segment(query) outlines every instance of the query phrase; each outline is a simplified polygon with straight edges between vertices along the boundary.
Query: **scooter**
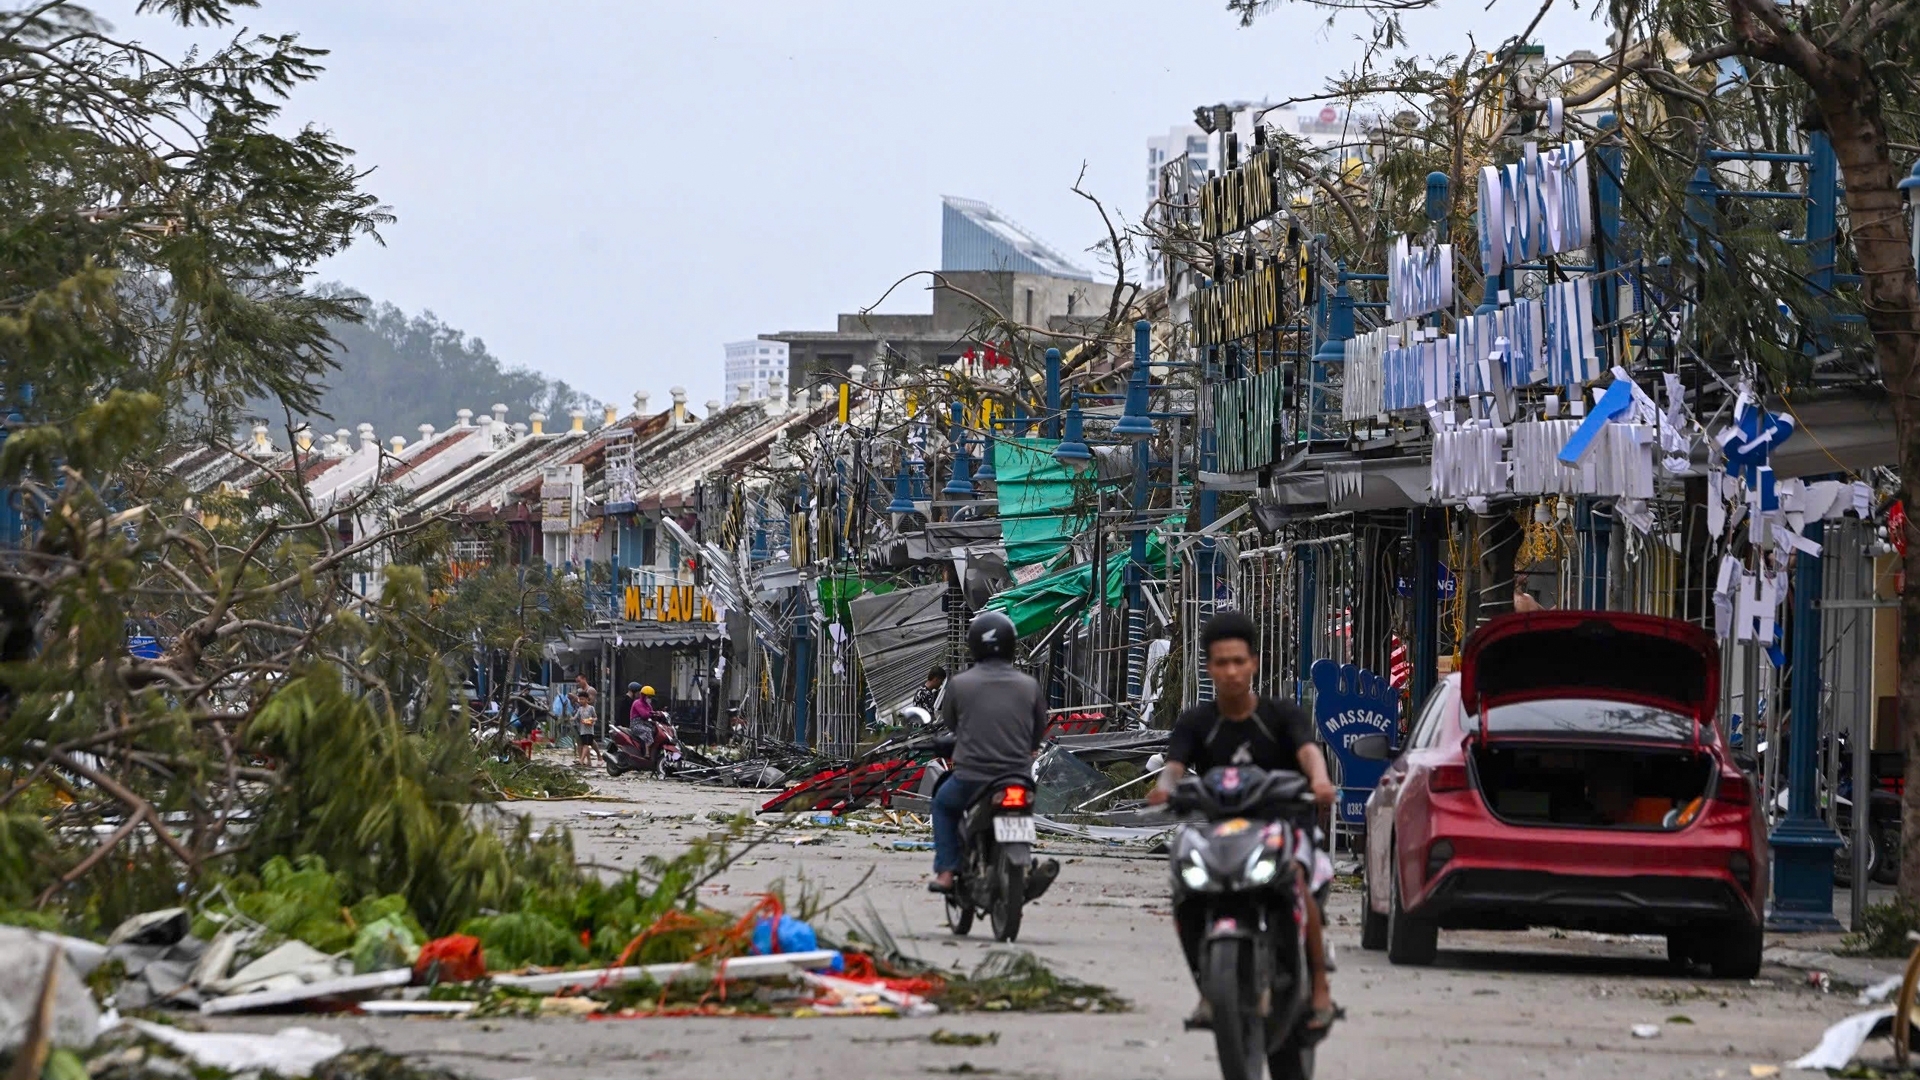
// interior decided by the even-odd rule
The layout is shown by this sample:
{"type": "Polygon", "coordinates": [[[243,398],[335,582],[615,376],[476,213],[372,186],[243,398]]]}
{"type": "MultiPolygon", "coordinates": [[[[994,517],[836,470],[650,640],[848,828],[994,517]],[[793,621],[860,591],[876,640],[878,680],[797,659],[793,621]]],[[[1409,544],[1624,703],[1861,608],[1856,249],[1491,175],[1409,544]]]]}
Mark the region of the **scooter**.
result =
{"type": "Polygon", "coordinates": [[[1202,818],[1179,829],[1170,848],[1175,904],[1202,904],[1204,933],[1199,952],[1200,990],[1210,1006],[1218,1059],[1224,1080],[1258,1080],[1268,1069],[1276,1080],[1311,1080],[1318,1040],[1306,1026],[1311,1017],[1311,977],[1307,959],[1305,904],[1322,902],[1316,895],[1299,895],[1292,863],[1314,805],[1306,777],[1292,771],[1221,766],[1200,777],[1184,777],[1169,801],[1173,812],[1202,818]]]}
{"type": "MultiPolygon", "coordinates": [[[[1025,903],[1040,898],[1059,873],[1059,862],[1051,859],[1036,862],[1031,851],[1037,836],[1033,816],[1034,781],[1029,774],[1011,774],[985,785],[966,810],[961,820],[962,860],[945,902],[948,925],[957,937],[969,933],[977,913],[988,916],[996,941],[1014,942],[1020,930],[1025,903]]],[[[936,780],[933,791],[952,777],[947,773],[936,780]]]]}
{"type": "Polygon", "coordinates": [[[668,714],[658,713],[652,717],[654,736],[651,746],[644,746],[628,726],[617,726],[611,729],[607,742],[602,748],[602,756],[610,776],[617,777],[628,771],[651,772],[663,779],[679,771],[683,764],[683,756],[678,744],[677,733],[668,714]]]}

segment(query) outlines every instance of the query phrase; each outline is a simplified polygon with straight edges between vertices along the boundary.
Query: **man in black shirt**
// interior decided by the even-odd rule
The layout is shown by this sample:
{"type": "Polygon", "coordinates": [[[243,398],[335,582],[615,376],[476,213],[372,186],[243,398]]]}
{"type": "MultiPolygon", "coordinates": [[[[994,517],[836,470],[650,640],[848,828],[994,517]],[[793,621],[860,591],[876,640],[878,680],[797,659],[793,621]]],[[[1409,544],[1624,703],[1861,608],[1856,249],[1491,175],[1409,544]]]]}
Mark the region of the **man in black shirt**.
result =
{"type": "MultiPolygon", "coordinates": [[[[1216,697],[1183,712],[1171,733],[1166,764],[1159,783],[1147,796],[1153,806],[1165,803],[1179,780],[1189,772],[1199,776],[1218,766],[1240,765],[1301,771],[1309,780],[1317,804],[1331,806],[1336,795],[1310,718],[1297,704],[1260,697],[1251,690],[1259,659],[1254,651],[1257,633],[1250,619],[1237,612],[1224,612],[1207,621],[1200,638],[1216,697]]],[[[1319,904],[1307,898],[1306,950],[1313,981],[1311,1030],[1323,1030],[1341,1015],[1330,994],[1319,904]]],[[[1188,963],[1197,980],[1202,914],[1193,905],[1176,906],[1176,925],[1188,963]]],[[[1332,873],[1325,854],[1314,850],[1309,864],[1296,867],[1302,892],[1317,889],[1332,873]]],[[[1211,1020],[1204,998],[1193,1019],[1194,1026],[1206,1026],[1211,1020]]]]}

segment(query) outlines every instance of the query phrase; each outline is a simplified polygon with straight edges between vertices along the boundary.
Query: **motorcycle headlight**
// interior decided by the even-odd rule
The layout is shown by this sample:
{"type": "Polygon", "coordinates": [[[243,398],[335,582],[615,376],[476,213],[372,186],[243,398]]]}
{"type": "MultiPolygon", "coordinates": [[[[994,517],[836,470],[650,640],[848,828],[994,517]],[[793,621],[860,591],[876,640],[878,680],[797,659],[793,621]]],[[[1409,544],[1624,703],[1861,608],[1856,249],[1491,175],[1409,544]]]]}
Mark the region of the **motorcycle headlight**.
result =
{"type": "Polygon", "coordinates": [[[1246,873],[1248,881],[1254,885],[1265,885],[1274,879],[1278,871],[1278,860],[1270,853],[1260,849],[1255,854],[1249,865],[1246,873]]]}
{"type": "Polygon", "coordinates": [[[1182,882],[1191,890],[1204,890],[1210,883],[1210,875],[1201,858],[1200,854],[1197,850],[1190,853],[1186,862],[1179,871],[1182,882]]]}

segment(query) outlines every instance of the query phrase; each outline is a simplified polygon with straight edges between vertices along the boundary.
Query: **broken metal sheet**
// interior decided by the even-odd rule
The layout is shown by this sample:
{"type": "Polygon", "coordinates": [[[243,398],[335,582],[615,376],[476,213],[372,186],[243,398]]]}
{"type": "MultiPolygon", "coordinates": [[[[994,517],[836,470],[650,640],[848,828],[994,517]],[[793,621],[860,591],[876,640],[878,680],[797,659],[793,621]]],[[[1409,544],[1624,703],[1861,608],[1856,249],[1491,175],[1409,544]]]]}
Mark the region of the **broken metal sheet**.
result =
{"type": "Polygon", "coordinates": [[[1150,844],[1171,832],[1174,826],[1170,824],[1154,826],[1108,826],[1061,822],[1045,816],[1036,815],[1034,819],[1036,827],[1040,831],[1110,843],[1141,844],[1150,844]]]}
{"type": "Polygon", "coordinates": [[[386,971],[319,981],[281,988],[229,995],[205,1002],[200,1007],[203,1014],[213,1015],[249,1011],[301,1002],[359,995],[407,985],[412,981],[412,968],[399,968],[386,971]]]}
{"type": "Polygon", "coordinates": [[[1166,749],[1170,735],[1169,731],[1157,729],[1133,729],[1056,736],[1053,743],[1084,761],[1095,764],[1124,760],[1138,760],[1166,749]]]}
{"type": "Polygon", "coordinates": [[[290,978],[307,983],[329,978],[341,973],[333,958],[297,940],[286,942],[246,965],[223,982],[210,984],[207,988],[225,994],[241,993],[273,980],[283,980],[277,985],[287,985],[284,980],[290,978]]]}
{"type": "Polygon", "coordinates": [[[887,593],[862,595],[848,602],[847,607],[853,627],[853,643],[870,696],[878,712],[884,717],[910,700],[925,681],[928,671],[943,658],[947,645],[948,621],[943,602],[947,588],[937,584],[887,593]]]}

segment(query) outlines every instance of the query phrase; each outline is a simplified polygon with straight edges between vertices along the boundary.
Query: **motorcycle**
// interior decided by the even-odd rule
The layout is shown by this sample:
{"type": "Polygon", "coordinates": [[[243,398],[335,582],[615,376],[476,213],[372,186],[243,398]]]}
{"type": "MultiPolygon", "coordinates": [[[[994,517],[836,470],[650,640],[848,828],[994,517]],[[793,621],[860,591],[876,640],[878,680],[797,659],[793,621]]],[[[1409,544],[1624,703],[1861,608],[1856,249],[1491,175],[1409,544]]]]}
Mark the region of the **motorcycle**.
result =
{"type": "Polygon", "coordinates": [[[1168,800],[1174,813],[1201,817],[1179,828],[1170,849],[1175,905],[1201,903],[1205,930],[1198,957],[1201,992],[1211,1008],[1213,1029],[1223,1080],[1258,1080],[1268,1069],[1276,1080],[1311,1080],[1318,1039],[1306,1028],[1311,1015],[1311,977],[1307,959],[1305,903],[1323,903],[1323,897],[1299,894],[1293,865],[1304,829],[1311,829],[1313,805],[1308,779],[1293,771],[1221,766],[1200,778],[1184,777],[1168,800]]]}
{"type": "MultiPolygon", "coordinates": [[[[1898,879],[1902,834],[1902,798],[1897,792],[1874,782],[1868,790],[1868,844],[1866,854],[1866,869],[1869,880],[1882,884],[1895,884],[1898,879]]],[[[1816,777],[1818,805],[1833,808],[1835,827],[1841,842],[1834,855],[1835,884],[1844,887],[1853,884],[1853,822],[1855,788],[1849,738],[1844,732],[1839,736],[1835,752],[1839,755],[1837,791],[1830,791],[1825,773],[1816,777]]],[[[1776,816],[1784,816],[1790,805],[1788,792],[1782,789],[1773,801],[1776,816]]],[[[1768,751],[1768,744],[1762,741],[1757,748],[1762,760],[1768,751]]],[[[1823,738],[1821,744],[1823,753],[1829,748],[1829,739],[1823,738]]]]}
{"type": "Polygon", "coordinates": [[[617,777],[628,771],[651,772],[663,779],[679,771],[683,763],[683,756],[678,744],[677,732],[666,713],[656,713],[651,719],[654,737],[650,746],[643,745],[630,726],[616,726],[611,730],[601,756],[611,777],[617,777]]]}
{"type": "Polygon", "coordinates": [[[504,712],[495,706],[482,711],[477,700],[468,706],[472,715],[470,723],[474,745],[484,755],[498,755],[501,761],[529,761],[535,747],[545,740],[539,728],[539,720],[544,711],[534,698],[532,689],[523,687],[510,695],[504,712]],[[506,726],[503,735],[502,720],[506,726]]]}
{"type": "MultiPolygon", "coordinates": [[[[1030,775],[1013,774],[986,784],[965,811],[961,823],[963,858],[945,902],[948,926],[957,937],[968,934],[978,913],[988,917],[996,941],[1015,942],[1020,931],[1024,905],[1041,897],[1059,873],[1058,860],[1035,860],[1031,851],[1036,838],[1033,816],[1034,782],[1030,775]]],[[[950,774],[938,777],[933,790],[950,779],[950,774]]]]}

